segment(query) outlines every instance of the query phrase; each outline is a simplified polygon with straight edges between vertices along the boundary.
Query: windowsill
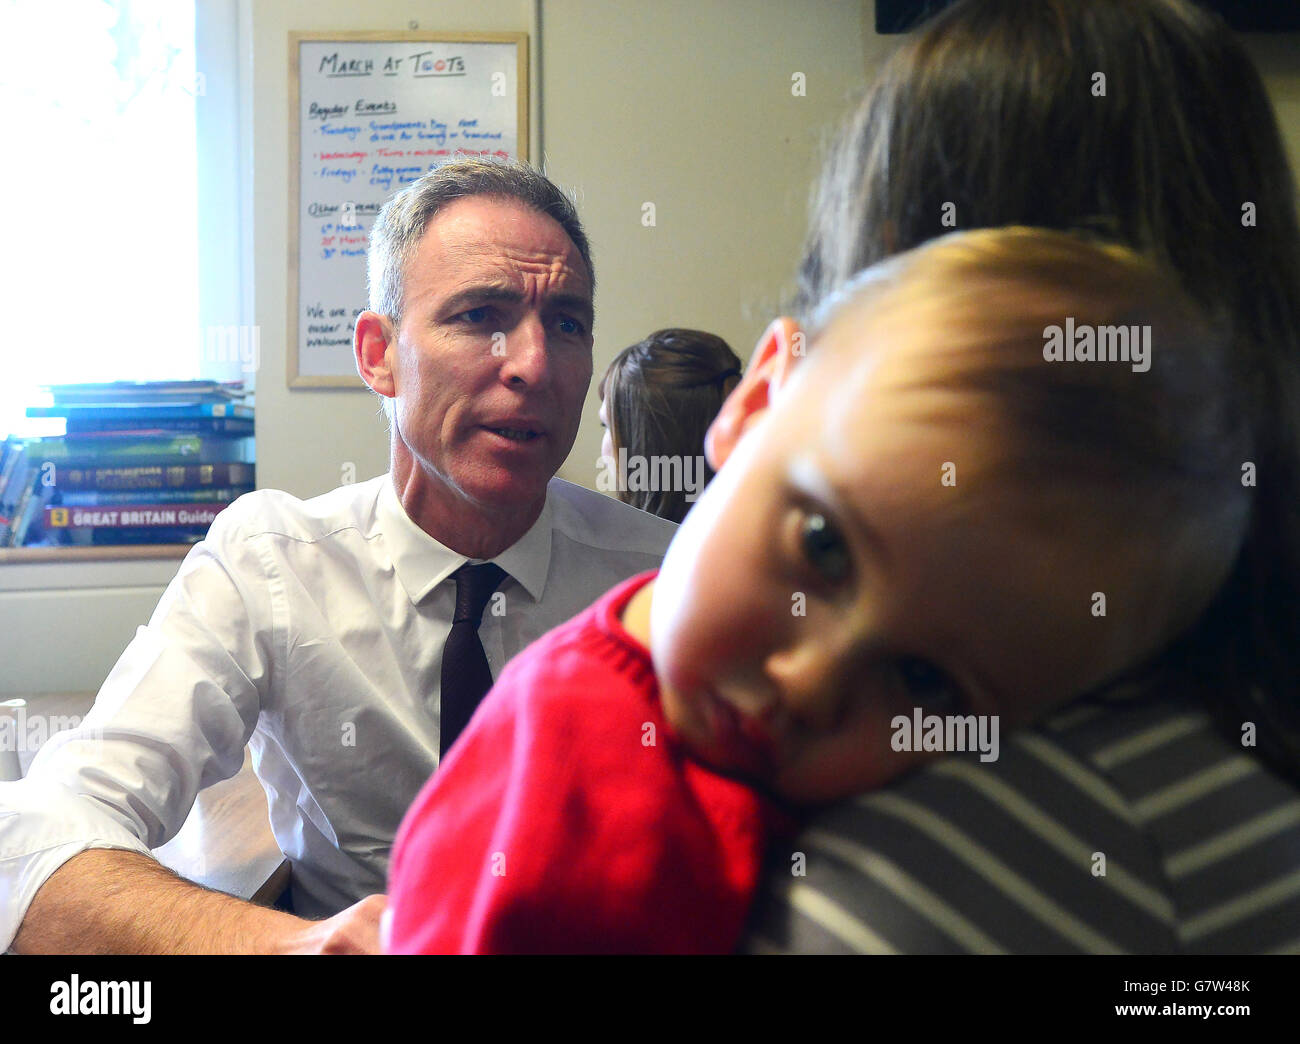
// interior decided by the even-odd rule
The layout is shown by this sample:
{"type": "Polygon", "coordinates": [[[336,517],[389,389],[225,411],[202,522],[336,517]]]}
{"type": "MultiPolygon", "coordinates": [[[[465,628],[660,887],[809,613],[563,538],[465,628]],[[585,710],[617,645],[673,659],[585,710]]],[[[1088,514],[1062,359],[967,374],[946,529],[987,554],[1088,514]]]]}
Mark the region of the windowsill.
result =
{"type": "Polygon", "coordinates": [[[188,544],[145,545],[11,548],[0,549],[0,565],[22,563],[118,561],[150,559],[182,560],[194,545],[188,544]]]}
{"type": "Polygon", "coordinates": [[[60,592],[94,589],[112,589],[153,588],[160,592],[175,576],[181,561],[194,545],[184,544],[160,544],[154,545],[13,548],[0,550],[0,602],[15,595],[43,597],[57,597],[60,592]]]}

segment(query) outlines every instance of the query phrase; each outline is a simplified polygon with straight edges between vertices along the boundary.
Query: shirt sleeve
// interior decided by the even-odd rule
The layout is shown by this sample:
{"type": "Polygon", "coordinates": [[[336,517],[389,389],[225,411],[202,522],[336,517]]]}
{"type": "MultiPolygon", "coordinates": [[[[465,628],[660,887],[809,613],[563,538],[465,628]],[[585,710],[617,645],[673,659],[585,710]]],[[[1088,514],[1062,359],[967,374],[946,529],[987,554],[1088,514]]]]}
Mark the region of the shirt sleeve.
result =
{"type": "Polygon", "coordinates": [[[240,534],[234,505],[217,516],[206,540],[194,547],[165,591],[148,624],[139,629],[101,687],[93,708],[78,728],[53,735],[38,752],[25,779],[0,785],[0,950],[8,949],[36,892],[65,861],[88,848],[110,848],[149,853],[180,830],[200,789],[238,773],[269,681],[273,644],[272,577],[253,540],[240,534]]]}

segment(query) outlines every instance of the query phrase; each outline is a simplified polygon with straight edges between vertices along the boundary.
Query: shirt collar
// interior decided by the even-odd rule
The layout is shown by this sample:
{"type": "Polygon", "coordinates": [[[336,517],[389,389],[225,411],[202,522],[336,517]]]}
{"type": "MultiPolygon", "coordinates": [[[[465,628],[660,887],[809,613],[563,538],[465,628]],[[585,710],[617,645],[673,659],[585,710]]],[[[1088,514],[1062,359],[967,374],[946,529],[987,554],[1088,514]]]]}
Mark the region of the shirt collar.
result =
{"type": "MultiPolygon", "coordinates": [[[[446,547],[418,526],[407,514],[399,499],[391,473],[384,477],[377,504],[377,513],[383,538],[389,550],[395,571],[413,605],[418,604],[463,564],[472,560],[446,547]]],[[[553,522],[552,491],[548,483],[547,496],[542,510],[532,527],[515,543],[490,560],[497,564],[523,587],[536,602],[540,600],[545,588],[552,544],[551,533],[553,522]]]]}

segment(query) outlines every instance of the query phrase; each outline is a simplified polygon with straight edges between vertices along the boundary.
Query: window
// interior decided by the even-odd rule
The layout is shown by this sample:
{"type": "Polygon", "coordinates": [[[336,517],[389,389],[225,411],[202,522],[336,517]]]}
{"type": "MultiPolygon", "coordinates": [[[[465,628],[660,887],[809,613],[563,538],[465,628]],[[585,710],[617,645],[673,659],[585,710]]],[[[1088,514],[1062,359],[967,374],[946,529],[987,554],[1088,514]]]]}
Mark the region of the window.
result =
{"type": "Polygon", "coordinates": [[[81,381],[253,377],[238,372],[238,360],[205,356],[205,330],[243,323],[239,206],[241,193],[236,0],[9,0],[0,3],[0,35],[9,45],[0,70],[0,95],[11,141],[0,182],[8,261],[4,277],[6,382],[0,383],[0,432],[57,433],[50,422],[26,422],[23,409],[40,401],[38,385],[81,381]]]}

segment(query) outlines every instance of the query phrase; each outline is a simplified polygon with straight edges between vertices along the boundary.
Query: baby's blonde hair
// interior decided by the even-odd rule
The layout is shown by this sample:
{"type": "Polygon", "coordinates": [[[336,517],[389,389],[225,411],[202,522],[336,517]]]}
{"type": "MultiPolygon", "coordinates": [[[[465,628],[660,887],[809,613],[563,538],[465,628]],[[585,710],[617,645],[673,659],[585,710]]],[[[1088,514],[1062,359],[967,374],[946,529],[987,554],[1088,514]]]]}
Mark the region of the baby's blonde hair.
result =
{"type": "Polygon", "coordinates": [[[1166,618],[1152,623],[1163,645],[1195,624],[1225,584],[1247,533],[1254,491],[1241,480],[1252,450],[1241,381],[1233,371],[1230,333],[1223,323],[1203,313],[1165,270],[1128,249],[1061,232],[1013,227],[954,233],[887,260],[860,274],[815,311],[809,334],[814,343],[829,324],[862,321],[864,330],[898,322],[922,329],[942,367],[944,387],[988,402],[990,422],[980,430],[998,449],[995,481],[1013,486],[1028,518],[1048,525],[1065,495],[1086,512],[1089,530],[1101,543],[1090,549],[1150,568],[1166,618]],[[1105,339],[1107,361],[1070,359],[1085,328],[1092,331],[1093,351],[1105,339]],[[1149,330],[1149,350],[1140,362],[1134,344],[1143,341],[1149,330]],[[1119,352],[1119,329],[1129,338],[1119,352]]]}

